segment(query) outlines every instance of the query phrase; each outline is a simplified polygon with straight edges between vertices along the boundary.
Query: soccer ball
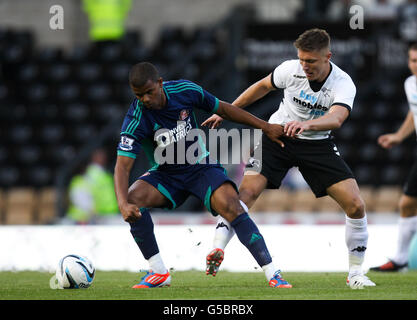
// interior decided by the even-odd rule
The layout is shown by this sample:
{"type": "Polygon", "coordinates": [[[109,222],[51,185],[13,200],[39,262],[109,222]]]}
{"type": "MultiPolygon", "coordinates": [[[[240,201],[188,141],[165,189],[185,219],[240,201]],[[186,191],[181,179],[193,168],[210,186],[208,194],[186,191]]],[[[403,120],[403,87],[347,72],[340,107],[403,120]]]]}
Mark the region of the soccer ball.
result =
{"type": "Polygon", "coordinates": [[[91,261],[85,257],[79,255],[71,254],[64,257],[60,260],[55,274],[57,282],[59,287],[65,289],[69,289],[88,288],[92,283],[94,279],[95,273],[95,269],[91,261]]]}

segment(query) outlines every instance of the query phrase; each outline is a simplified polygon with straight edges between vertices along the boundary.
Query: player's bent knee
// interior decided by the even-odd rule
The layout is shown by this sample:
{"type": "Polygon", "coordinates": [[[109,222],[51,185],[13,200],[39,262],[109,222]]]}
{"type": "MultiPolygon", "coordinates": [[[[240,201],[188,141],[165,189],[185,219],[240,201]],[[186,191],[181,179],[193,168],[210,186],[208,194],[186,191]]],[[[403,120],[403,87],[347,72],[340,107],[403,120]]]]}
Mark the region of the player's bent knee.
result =
{"type": "Polygon", "coordinates": [[[233,221],[238,215],[244,211],[244,210],[240,204],[239,199],[237,193],[231,194],[224,193],[220,191],[212,196],[211,203],[211,207],[229,222],[233,221]]]}
{"type": "Polygon", "coordinates": [[[239,191],[239,196],[240,200],[244,202],[247,206],[249,208],[253,205],[256,200],[258,196],[259,195],[255,192],[249,189],[242,189],[240,190],[239,191]]]}
{"type": "Polygon", "coordinates": [[[216,200],[214,204],[217,209],[215,210],[221,214],[223,214],[236,217],[240,212],[239,208],[241,208],[241,206],[239,202],[239,200],[236,196],[236,199],[226,200],[228,199],[220,199],[216,200]]]}
{"type": "Polygon", "coordinates": [[[401,211],[401,216],[406,217],[412,216],[416,215],[417,211],[417,198],[408,196],[407,195],[403,195],[400,199],[399,203],[400,213],[401,211]]]}
{"type": "Polygon", "coordinates": [[[365,215],[365,204],[363,200],[359,197],[351,200],[349,204],[347,209],[345,210],[348,217],[354,219],[359,219],[364,217],[365,215]]]}

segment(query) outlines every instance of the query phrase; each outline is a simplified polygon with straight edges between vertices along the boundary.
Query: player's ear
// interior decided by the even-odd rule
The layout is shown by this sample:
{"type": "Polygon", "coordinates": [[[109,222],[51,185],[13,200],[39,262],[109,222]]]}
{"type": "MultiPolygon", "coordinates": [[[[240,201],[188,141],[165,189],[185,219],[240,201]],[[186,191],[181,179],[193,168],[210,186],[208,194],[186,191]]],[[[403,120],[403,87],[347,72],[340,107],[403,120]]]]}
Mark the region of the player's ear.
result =
{"type": "Polygon", "coordinates": [[[163,80],[161,76],[157,81],[160,86],[162,87],[163,83],[163,80]]]}
{"type": "Polygon", "coordinates": [[[329,50],[326,56],[327,60],[331,60],[330,59],[332,55],[332,54],[329,50]]]}

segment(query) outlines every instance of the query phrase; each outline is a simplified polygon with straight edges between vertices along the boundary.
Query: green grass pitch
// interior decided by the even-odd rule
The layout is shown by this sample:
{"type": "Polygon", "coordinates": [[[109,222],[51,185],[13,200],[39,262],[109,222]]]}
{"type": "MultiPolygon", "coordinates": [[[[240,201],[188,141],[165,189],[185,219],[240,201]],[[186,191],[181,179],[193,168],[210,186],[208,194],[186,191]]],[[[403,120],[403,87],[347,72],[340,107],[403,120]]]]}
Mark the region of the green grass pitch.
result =
{"type": "Polygon", "coordinates": [[[283,273],[283,277],[293,285],[293,289],[276,289],[268,287],[263,272],[246,273],[220,272],[216,277],[208,276],[202,271],[172,272],[172,282],[170,287],[150,289],[131,289],[132,285],[136,284],[145,273],[117,272],[111,272],[97,271],[94,281],[91,287],[87,289],[52,290],[49,286],[49,281],[53,274],[45,272],[28,272],[0,272],[0,300],[417,300],[417,271],[410,271],[403,273],[381,273],[369,272],[368,276],[378,285],[374,287],[369,287],[362,290],[353,290],[345,285],[346,273],[315,273],[289,272],[283,273]]]}

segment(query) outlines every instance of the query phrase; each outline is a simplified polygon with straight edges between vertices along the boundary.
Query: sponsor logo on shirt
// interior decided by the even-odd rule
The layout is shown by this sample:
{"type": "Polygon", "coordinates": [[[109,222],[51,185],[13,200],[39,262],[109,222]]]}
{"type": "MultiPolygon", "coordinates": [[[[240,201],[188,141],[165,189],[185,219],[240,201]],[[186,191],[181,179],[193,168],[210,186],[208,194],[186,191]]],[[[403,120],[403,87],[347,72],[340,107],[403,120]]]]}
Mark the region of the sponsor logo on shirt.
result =
{"type": "Polygon", "coordinates": [[[306,93],[302,90],[301,91],[299,96],[301,96],[299,97],[305,100],[309,101],[314,104],[315,103],[317,102],[318,98],[313,95],[310,95],[306,93]]]}
{"type": "Polygon", "coordinates": [[[186,119],[189,115],[189,111],[185,109],[181,110],[179,118],[179,120],[183,120],[182,121],[186,119]]]}
{"type": "Polygon", "coordinates": [[[299,93],[299,98],[295,97],[293,97],[293,101],[300,105],[309,109],[311,109],[311,114],[322,116],[330,108],[321,105],[317,103],[318,98],[312,95],[310,95],[301,90],[300,95],[299,93]]]}
{"type": "Polygon", "coordinates": [[[192,128],[191,120],[187,118],[187,121],[179,121],[177,122],[177,126],[170,130],[166,129],[161,129],[156,132],[155,135],[154,139],[159,147],[166,147],[172,143],[174,143],[186,137],[188,133],[192,128]]]}

